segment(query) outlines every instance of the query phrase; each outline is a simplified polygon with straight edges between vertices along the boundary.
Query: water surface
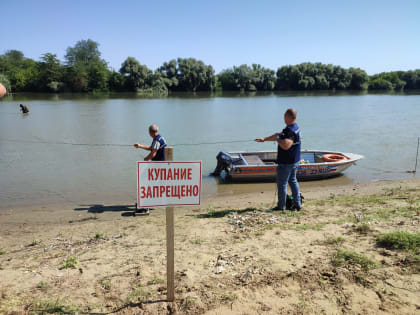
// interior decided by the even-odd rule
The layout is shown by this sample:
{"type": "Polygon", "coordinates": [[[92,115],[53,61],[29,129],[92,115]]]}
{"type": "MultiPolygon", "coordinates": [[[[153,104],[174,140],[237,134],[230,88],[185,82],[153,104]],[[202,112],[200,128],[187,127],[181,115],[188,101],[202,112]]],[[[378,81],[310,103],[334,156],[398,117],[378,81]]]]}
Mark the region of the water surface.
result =
{"type": "MultiPolygon", "coordinates": [[[[346,171],[345,176],[338,179],[327,180],[322,183],[352,183],[388,179],[413,178],[405,171],[414,169],[417,141],[420,134],[420,94],[366,94],[330,93],[269,93],[251,95],[226,93],[221,95],[197,94],[176,94],[170,97],[158,99],[139,98],[133,95],[117,94],[104,97],[80,95],[17,95],[0,100],[0,207],[67,202],[79,204],[124,201],[134,201],[136,186],[136,160],[142,160],[147,153],[130,145],[138,142],[151,144],[146,128],[152,123],[159,124],[161,133],[174,148],[174,160],[203,160],[204,174],[211,172],[216,164],[215,156],[220,151],[245,150],[276,150],[274,142],[256,143],[251,140],[257,137],[269,135],[284,128],[283,113],[289,106],[298,110],[298,122],[302,131],[304,149],[333,150],[363,154],[366,158],[346,171]],[[23,103],[31,108],[29,115],[19,114],[18,103],[23,103]],[[128,146],[98,146],[59,144],[63,142],[77,144],[116,144],[128,146]],[[242,142],[207,144],[199,143],[238,141],[242,142]]],[[[260,189],[274,189],[274,185],[237,184],[221,185],[213,178],[204,177],[204,195],[208,198],[220,194],[260,189]]]]}

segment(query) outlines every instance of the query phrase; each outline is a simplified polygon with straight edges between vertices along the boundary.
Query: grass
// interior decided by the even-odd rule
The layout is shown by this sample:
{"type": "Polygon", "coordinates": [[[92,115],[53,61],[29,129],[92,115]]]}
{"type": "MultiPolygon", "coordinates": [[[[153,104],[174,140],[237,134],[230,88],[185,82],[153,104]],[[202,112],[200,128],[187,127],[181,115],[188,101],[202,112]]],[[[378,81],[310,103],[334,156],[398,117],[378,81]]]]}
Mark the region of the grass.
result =
{"type": "Polygon", "coordinates": [[[71,257],[67,257],[63,262],[63,269],[67,269],[72,268],[70,269],[75,269],[79,263],[79,261],[75,258],[77,257],[72,256],[71,257]]]}
{"type": "Polygon", "coordinates": [[[285,225],[280,225],[281,228],[285,229],[298,231],[313,230],[319,231],[322,230],[327,223],[318,223],[316,224],[303,224],[285,225]]]}
{"type": "Polygon", "coordinates": [[[183,314],[185,310],[186,311],[190,310],[195,304],[196,302],[195,298],[189,297],[187,297],[181,300],[181,304],[180,311],[184,311],[182,312],[183,314]]]}
{"type": "Polygon", "coordinates": [[[340,237],[330,237],[326,239],[325,244],[330,245],[342,245],[340,244],[344,243],[345,239],[344,238],[339,236],[340,237]]]}
{"type": "Polygon", "coordinates": [[[147,284],[148,285],[152,285],[161,284],[165,283],[165,280],[161,278],[157,277],[154,277],[154,278],[148,281],[147,284]]]}
{"type": "Polygon", "coordinates": [[[363,269],[366,270],[373,269],[377,267],[377,263],[366,256],[355,252],[344,249],[339,249],[333,257],[331,261],[332,265],[337,266],[350,265],[354,265],[359,266],[363,269]]]}
{"type": "Polygon", "coordinates": [[[236,294],[232,293],[225,293],[221,295],[221,300],[227,302],[232,302],[239,298],[238,297],[236,294]]]}
{"type": "Polygon", "coordinates": [[[316,224],[302,224],[296,225],[292,228],[294,229],[297,230],[314,230],[319,231],[323,229],[326,224],[327,223],[318,223],[316,224]]]}
{"type": "Polygon", "coordinates": [[[362,234],[369,234],[367,233],[372,232],[372,230],[369,224],[363,223],[361,224],[360,224],[354,227],[354,231],[359,233],[362,234]]]}
{"type": "Polygon", "coordinates": [[[6,253],[4,249],[0,248],[0,255],[2,255],[6,253]]]}
{"type": "Polygon", "coordinates": [[[199,245],[200,245],[204,243],[205,241],[200,239],[197,239],[189,241],[192,243],[190,244],[199,245]]]}
{"type": "Polygon", "coordinates": [[[74,305],[66,304],[58,298],[55,300],[41,300],[33,302],[25,307],[25,310],[32,314],[75,314],[79,312],[78,308],[74,305]]]}
{"type": "Polygon", "coordinates": [[[355,221],[356,221],[354,217],[349,216],[335,220],[331,222],[332,224],[343,225],[345,223],[355,223],[355,221]]]}
{"type": "Polygon", "coordinates": [[[98,232],[95,234],[95,238],[96,240],[103,239],[104,235],[104,233],[102,232],[98,232]]]}
{"type": "Polygon", "coordinates": [[[111,281],[109,280],[102,280],[101,282],[101,286],[104,290],[109,292],[111,289],[111,281]]]}
{"type": "Polygon", "coordinates": [[[388,196],[373,195],[361,196],[339,196],[331,195],[328,199],[308,201],[308,205],[317,206],[327,206],[336,205],[351,206],[358,205],[358,206],[362,205],[366,206],[371,205],[386,204],[393,198],[388,196]]]}
{"type": "Polygon", "coordinates": [[[398,231],[399,232],[384,233],[378,236],[376,242],[378,247],[382,247],[393,250],[416,251],[420,249],[420,233],[413,233],[398,231]]]}
{"type": "Polygon", "coordinates": [[[329,199],[309,201],[309,205],[318,206],[340,206],[356,208],[361,211],[362,219],[352,218],[354,217],[339,218],[331,223],[333,224],[356,223],[362,223],[370,221],[388,221],[394,218],[403,217],[413,219],[420,216],[420,202],[417,196],[417,190],[397,188],[388,191],[385,195],[350,196],[331,196],[329,199]]]}
{"type": "Polygon", "coordinates": [[[153,294],[149,291],[147,291],[140,287],[140,288],[137,289],[133,291],[128,295],[126,299],[126,303],[129,304],[138,301],[139,297],[140,299],[144,299],[151,296],[153,294]]]}

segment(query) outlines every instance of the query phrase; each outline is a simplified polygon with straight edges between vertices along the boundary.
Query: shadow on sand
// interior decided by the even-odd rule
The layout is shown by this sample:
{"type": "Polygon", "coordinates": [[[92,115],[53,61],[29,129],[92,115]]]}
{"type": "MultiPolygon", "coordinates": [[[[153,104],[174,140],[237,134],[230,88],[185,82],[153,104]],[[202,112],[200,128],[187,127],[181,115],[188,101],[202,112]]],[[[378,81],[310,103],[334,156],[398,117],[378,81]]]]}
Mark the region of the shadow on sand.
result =
{"type": "Polygon", "coordinates": [[[100,204],[94,204],[92,205],[81,205],[80,207],[73,209],[76,211],[87,211],[88,213],[99,214],[106,212],[122,212],[120,215],[126,217],[143,215],[148,214],[144,211],[136,209],[136,205],[132,204],[133,205],[115,205],[107,206],[100,204]]]}

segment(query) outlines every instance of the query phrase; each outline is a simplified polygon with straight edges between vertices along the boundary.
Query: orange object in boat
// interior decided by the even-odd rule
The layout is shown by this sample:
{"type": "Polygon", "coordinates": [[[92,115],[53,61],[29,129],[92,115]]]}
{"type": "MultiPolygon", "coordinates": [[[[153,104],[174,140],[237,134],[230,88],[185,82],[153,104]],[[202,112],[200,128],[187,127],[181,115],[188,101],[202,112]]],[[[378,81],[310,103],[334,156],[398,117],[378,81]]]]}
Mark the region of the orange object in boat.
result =
{"type": "Polygon", "coordinates": [[[343,160],[349,160],[349,158],[343,155],[339,154],[326,154],[322,156],[322,159],[327,162],[335,162],[343,160]]]}

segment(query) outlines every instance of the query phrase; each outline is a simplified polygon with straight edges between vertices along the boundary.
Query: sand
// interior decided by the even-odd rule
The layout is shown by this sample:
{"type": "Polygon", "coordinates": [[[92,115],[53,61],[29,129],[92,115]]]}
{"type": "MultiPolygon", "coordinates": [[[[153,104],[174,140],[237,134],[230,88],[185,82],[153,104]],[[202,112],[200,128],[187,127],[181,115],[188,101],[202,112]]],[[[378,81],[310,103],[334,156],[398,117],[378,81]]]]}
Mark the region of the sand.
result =
{"type": "Polygon", "coordinates": [[[133,206],[129,204],[81,205],[64,204],[2,209],[0,213],[0,313],[9,314],[43,313],[158,314],[176,313],[181,314],[412,314],[420,312],[420,276],[419,253],[386,249],[376,246],[376,240],[381,233],[397,231],[420,232],[420,180],[415,179],[326,187],[309,186],[303,192],[305,199],[304,209],[299,212],[269,212],[275,198],[273,191],[228,192],[217,197],[204,200],[201,207],[175,208],[175,269],[176,299],[174,303],[166,302],[166,259],[165,208],[156,208],[147,216],[133,216],[133,206]],[[372,265],[340,259],[340,253],[353,253],[367,259],[372,265]]]}

